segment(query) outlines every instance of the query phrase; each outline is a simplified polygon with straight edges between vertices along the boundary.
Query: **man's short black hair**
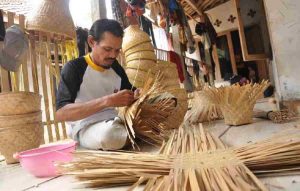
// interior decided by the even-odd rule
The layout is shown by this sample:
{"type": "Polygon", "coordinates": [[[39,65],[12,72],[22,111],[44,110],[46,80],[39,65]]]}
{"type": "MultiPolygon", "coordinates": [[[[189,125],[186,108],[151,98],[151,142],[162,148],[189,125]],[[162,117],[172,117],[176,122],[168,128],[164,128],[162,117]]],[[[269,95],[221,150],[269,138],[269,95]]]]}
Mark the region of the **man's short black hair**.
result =
{"type": "Polygon", "coordinates": [[[89,35],[93,36],[95,41],[99,42],[103,36],[103,35],[105,32],[109,32],[113,34],[114,36],[122,38],[124,33],[122,28],[120,24],[116,20],[106,19],[99,19],[94,22],[90,30],[89,31],[89,35]]]}

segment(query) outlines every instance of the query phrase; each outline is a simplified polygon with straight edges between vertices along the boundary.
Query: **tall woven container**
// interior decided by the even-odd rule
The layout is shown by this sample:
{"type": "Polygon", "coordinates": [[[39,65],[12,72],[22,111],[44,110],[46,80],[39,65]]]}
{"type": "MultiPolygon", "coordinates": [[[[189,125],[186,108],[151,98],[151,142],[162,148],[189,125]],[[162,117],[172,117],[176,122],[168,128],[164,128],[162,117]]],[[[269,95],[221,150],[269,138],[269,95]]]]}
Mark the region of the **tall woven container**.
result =
{"type": "Polygon", "coordinates": [[[59,35],[63,35],[71,39],[75,39],[75,26],[72,19],[69,8],[69,0],[40,0],[33,4],[32,5],[32,9],[29,14],[27,18],[26,28],[29,30],[39,31],[46,32],[54,33],[59,35]]]}
{"type": "Polygon", "coordinates": [[[17,126],[13,126],[4,128],[0,128],[0,150],[1,154],[5,157],[7,165],[8,164],[15,163],[19,161],[15,159],[14,160],[13,155],[17,152],[19,152],[39,147],[39,146],[42,142],[43,138],[43,130],[42,123],[39,123],[35,122],[37,123],[19,125],[17,126]]]}
{"type": "Polygon", "coordinates": [[[7,92],[5,93],[0,93],[0,116],[18,115],[21,114],[32,113],[37,112],[41,110],[41,96],[38,94],[30,92],[7,92]]]}
{"type": "Polygon", "coordinates": [[[43,137],[42,115],[41,108],[41,96],[38,94],[26,92],[11,92],[0,94],[0,107],[1,111],[0,120],[0,152],[5,158],[8,164],[17,162],[18,161],[12,157],[14,153],[38,147],[42,143],[43,137]]]}

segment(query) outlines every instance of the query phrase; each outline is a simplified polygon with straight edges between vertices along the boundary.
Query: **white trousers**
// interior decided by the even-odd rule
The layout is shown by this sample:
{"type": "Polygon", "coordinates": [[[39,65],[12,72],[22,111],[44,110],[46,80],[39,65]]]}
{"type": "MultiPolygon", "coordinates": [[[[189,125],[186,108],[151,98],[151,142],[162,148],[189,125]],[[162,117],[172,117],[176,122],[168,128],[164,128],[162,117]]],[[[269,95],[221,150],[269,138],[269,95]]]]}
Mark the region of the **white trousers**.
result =
{"type": "Polygon", "coordinates": [[[120,119],[120,118],[117,117],[113,120],[104,121],[97,123],[93,124],[79,131],[79,141],[81,146],[88,149],[99,150],[97,149],[108,150],[117,150],[122,148],[125,146],[127,139],[127,133],[125,127],[120,119]]]}

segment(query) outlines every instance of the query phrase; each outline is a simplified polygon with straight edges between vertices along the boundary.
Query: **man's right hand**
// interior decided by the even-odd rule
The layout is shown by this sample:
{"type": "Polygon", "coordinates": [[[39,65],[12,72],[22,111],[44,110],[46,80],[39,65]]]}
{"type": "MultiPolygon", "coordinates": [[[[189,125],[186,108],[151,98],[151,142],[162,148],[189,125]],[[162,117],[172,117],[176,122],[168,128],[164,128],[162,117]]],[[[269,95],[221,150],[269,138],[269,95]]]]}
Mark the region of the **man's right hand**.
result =
{"type": "Polygon", "coordinates": [[[130,90],[122,90],[117,92],[113,94],[112,94],[107,97],[107,103],[109,107],[120,107],[127,106],[131,105],[134,101],[134,93],[130,90]]]}

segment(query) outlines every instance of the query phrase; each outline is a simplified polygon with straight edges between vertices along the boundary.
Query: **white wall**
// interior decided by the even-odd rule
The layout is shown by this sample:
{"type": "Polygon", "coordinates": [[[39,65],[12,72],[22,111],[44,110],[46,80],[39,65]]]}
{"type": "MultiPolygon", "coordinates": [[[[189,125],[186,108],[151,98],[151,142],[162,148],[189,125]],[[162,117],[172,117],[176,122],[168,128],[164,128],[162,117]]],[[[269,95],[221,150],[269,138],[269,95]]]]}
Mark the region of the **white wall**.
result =
{"type": "Polygon", "coordinates": [[[277,87],[276,87],[280,97],[284,100],[289,100],[300,99],[300,32],[300,0],[264,0],[266,9],[267,18],[268,20],[272,46],[274,54],[274,59],[273,63],[274,73],[275,80],[277,80],[277,87]]]}

